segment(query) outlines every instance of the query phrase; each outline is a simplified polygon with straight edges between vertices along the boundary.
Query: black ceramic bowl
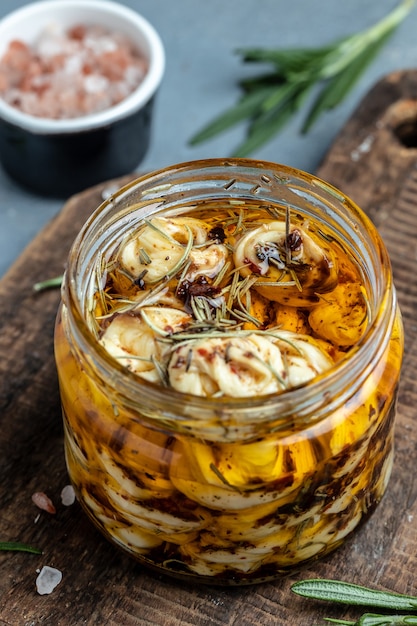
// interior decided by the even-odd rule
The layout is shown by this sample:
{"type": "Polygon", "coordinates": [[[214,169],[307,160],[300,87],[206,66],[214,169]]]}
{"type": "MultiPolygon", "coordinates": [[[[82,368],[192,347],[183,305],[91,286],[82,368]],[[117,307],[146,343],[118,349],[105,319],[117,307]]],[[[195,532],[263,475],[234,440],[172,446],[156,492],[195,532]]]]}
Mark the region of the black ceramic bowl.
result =
{"type": "Polygon", "coordinates": [[[0,97],[0,162],[7,173],[15,180],[36,193],[50,196],[65,197],[93,185],[134,171],[145,155],[149,145],[151,126],[153,102],[164,72],[165,58],[163,46],[155,29],[138,13],[118,3],[105,0],[46,0],[30,4],[10,14],[0,21],[0,57],[12,39],[19,39],[31,45],[44,28],[55,22],[67,28],[80,24],[101,26],[109,30],[116,31],[129,38],[148,60],[148,69],[142,82],[131,94],[119,103],[100,112],[69,119],[51,119],[29,115],[9,105],[0,97]]]}

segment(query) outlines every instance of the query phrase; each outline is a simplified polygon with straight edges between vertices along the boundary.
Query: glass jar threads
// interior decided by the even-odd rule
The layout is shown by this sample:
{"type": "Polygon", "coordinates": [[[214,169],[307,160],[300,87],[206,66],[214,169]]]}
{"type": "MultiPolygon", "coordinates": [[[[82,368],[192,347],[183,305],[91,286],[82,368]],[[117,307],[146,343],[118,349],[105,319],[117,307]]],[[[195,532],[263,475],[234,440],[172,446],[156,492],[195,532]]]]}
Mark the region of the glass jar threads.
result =
{"type": "Polygon", "coordinates": [[[368,218],[342,193],[317,178],[285,166],[249,160],[218,160],[181,164],[137,179],[104,202],[84,226],[71,249],[57,322],[55,344],[64,419],[66,459],[69,473],[83,508],[105,536],[145,564],[169,574],[215,584],[236,585],[272,579],[333,550],[374,510],[386,488],[392,467],[395,402],[403,349],[402,327],[386,248],[368,218]]]}

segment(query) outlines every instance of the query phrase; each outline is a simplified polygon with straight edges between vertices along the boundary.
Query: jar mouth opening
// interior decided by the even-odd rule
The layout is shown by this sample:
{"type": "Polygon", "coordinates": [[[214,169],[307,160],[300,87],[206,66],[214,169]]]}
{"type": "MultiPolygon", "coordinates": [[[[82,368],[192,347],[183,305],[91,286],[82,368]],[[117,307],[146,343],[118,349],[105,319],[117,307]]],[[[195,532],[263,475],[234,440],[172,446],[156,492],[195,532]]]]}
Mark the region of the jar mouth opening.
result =
{"type": "MultiPolygon", "coordinates": [[[[127,184],[101,205],[85,225],[74,244],[72,253],[76,261],[67,273],[66,284],[77,313],[78,329],[90,351],[98,361],[103,377],[110,376],[118,389],[131,397],[145,395],[156,400],[163,391],[165,402],[170,404],[173,412],[191,404],[195,411],[221,413],[245,409],[249,411],[261,406],[265,409],[278,406],[285,412],[293,412],[294,406],[305,407],[312,397],[324,399],[329,389],[337,390],[341,385],[341,381],[360,372],[371,354],[378,350],[382,352],[389,338],[386,328],[387,317],[392,321],[396,303],[391,277],[388,253],[374,226],[363,212],[341,192],[325,182],[307,173],[283,165],[248,159],[211,159],[184,163],[166,168],[140,178],[127,184]],[[329,369],[300,386],[280,392],[249,397],[204,397],[188,394],[147,381],[125,368],[108,354],[104,347],[99,344],[87,324],[78,291],[78,282],[82,273],[77,265],[79,252],[85,238],[94,228],[97,221],[105,220],[108,214],[121,209],[125,219],[127,214],[126,205],[133,192],[145,186],[147,193],[141,195],[142,200],[146,196],[150,204],[166,192],[172,193],[173,184],[167,182],[171,174],[183,182],[192,171],[209,177],[205,181],[210,181],[210,173],[220,170],[228,170],[238,177],[243,170],[245,176],[250,170],[267,177],[272,173],[281,179],[280,184],[286,187],[298,180],[313,187],[313,202],[318,203],[324,199],[330,205],[338,206],[340,214],[347,214],[348,219],[353,219],[350,230],[371,241],[376,248],[366,261],[372,265],[366,278],[375,300],[369,303],[368,315],[372,318],[358,342],[346,352],[346,356],[336,363],[329,369]]],[[[296,189],[302,199],[305,190],[296,189]]]]}

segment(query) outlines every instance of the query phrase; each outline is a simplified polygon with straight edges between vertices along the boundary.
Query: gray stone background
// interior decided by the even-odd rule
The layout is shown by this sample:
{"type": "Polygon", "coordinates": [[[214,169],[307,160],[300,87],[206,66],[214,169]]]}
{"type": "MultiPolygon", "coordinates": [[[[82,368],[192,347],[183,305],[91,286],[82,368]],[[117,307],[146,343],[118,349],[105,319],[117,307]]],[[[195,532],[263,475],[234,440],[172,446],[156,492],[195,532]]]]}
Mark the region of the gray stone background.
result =
{"type": "MultiPolygon", "coordinates": [[[[264,47],[319,46],[368,27],[381,18],[398,4],[398,0],[313,0],[142,0],[124,0],[123,4],[137,10],[151,22],[160,34],[165,47],[167,60],[166,72],[156,103],[151,147],[145,159],[138,167],[138,171],[147,171],[188,160],[228,156],[245,135],[245,125],[240,126],[198,147],[191,147],[187,144],[191,136],[216,115],[237,101],[239,91],[237,81],[255,71],[242,63],[235,50],[242,47],[264,47]]],[[[383,49],[343,104],[333,111],[323,115],[307,136],[299,134],[303,114],[298,115],[286,128],[267,145],[251,155],[256,158],[282,163],[311,172],[315,171],[338,133],[357,107],[362,98],[376,81],[393,70],[417,67],[417,6],[383,49]]],[[[0,277],[5,272],[36,233],[61,209],[65,200],[46,198],[33,195],[13,182],[0,167],[0,277]]],[[[28,3],[21,0],[1,0],[0,19],[9,12],[28,3]]]]}

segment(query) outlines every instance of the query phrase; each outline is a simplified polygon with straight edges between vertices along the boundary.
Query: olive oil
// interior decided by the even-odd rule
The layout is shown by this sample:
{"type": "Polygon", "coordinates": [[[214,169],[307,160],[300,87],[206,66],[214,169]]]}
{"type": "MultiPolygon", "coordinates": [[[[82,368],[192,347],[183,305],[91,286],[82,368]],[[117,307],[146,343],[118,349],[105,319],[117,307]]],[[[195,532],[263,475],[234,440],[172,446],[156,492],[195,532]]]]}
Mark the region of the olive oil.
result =
{"type": "MultiPolygon", "coordinates": [[[[279,203],[231,195],[227,197],[181,202],[128,224],[121,219],[119,235],[102,245],[85,275],[79,303],[71,301],[70,273],[56,329],[56,354],[64,418],[68,471],[84,509],[105,535],[142,562],[172,575],[221,584],[243,584],[275,578],[335,549],[373,511],[387,487],[393,460],[393,431],[396,393],[402,355],[402,325],[389,280],[376,297],[376,281],[384,278],[388,263],[374,268],[368,258],[320,214],[279,203]],[[378,336],[374,346],[368,338],[378,336]]],[[[369,230],[366,246],[381,246],[376,231],[369,230]]]]}

